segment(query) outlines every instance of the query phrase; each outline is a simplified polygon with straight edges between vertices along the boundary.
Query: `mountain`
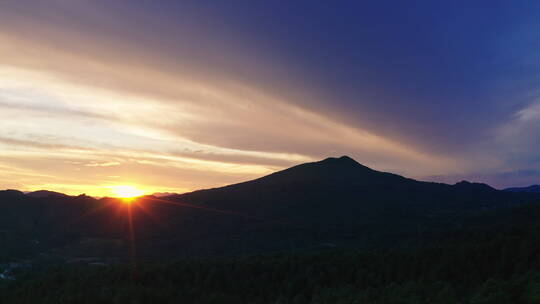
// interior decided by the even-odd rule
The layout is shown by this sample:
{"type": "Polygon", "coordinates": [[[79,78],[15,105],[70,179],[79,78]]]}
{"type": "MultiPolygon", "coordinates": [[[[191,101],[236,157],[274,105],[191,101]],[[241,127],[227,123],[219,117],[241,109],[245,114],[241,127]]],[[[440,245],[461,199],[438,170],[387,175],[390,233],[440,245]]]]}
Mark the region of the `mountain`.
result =
{"type": "Polygon", "coordinates": [[[271,212],[283,211],[289,215],[305,215],[307,211],[320,210],[324,216],[328,212],[348,215],[352,211],[366,211],[366,209],[393,212],[399,210],[407,213],[416,212],[419,207],[423,213],[435,212],[440,209],[453,208],[476,209],[498,207],[506,204],[499,197],[509,196],[487,185],[463,181],[454,185],[418,181],[394,174],[376,171],[360,164],[349,157],[345,156],[338,158],[328,158],[323,161],[303,164],[251,181],[214,189],[202,190],[180,195],[170,196],[166,199],[205,205],[209,207],[224,208],[263,216],[271,212]],[[290,212],[293,207],[305,208],[296,213],[290,212]]]}
{"type": "Polygon", "coordinates": [[[505,191],[514,192],[534,193],[540,193],[540,185],[530,185],[532,186],[524,187],[516,187],[504,189],[505,191]]]}
{"type": "Polygon", "coordinates": [[[463,181],[456,183],[454,186],[464,191],[470,191],[474,192],[479,191],[495,191],[497,190],[487,184],[481,183],[476,183],[463,180],[463,181]]]}
{"type": "Polygon", "coordinates": [[[22,192],[17,190],[9,189],[7,190],[1,190],[0,193],[0,197],[6,198],[13,197],[23,197],[25,194],[22,192]]]}
{"type": "Polygon", "coordinates": [[[216,234],[224,230],[233,235],[241,235],[257,248],[285,247],[316,248],[328,243],[337,246],[363,246],[368,247],[389,246],[433,239],[447,231],[462,227],[470,216],[496,209],[507,208],[536,199],[531,197],[496,190],[484,184],[461,182],[454,185],[418,181],[394,174],[376,171],[360,164],[349,157],[345,156],[338,158],[330,158],[317,162],[302,164],[255,180],[219,188],[203,190],[165,198],[168,200],[237,213],[259,220],[249,231],[242,230],[239,219],[229,221],[239,225],[233,232],[230,223],[221,226],[214,224],[216,234]]]}
{"type": "Polygon", "coordinates": [[[87,196],[43,195],[25,195],[12,191],[0,191],[0,241],[4,249],[0,254],[0,259],[25,256],[37,256],[68,260],[84,257],[127,258],[132,243],[136,241],[137,256],[150,259],[168,257],[233,255],[295,250],[315,250],[340,247],[369,248],[381,248],[413,246],[438,239],[447,234],[471,226],[488,227],[507,220],[513,206],[540,201],[538,195],[496,190],[484,184],[461,182],[454,185],[419,181],[390,173],[376,171],[360,164],[349,157],[344,156],[300,165],[250,181],[223,187],[164,197],[146,196],[138,199],[130,205],[112,198],[95,199],[87,196]]]}
{"type": "Polygon", "coordinates": [[[26,193],[27,196],[38,198],[57,197],[67,197],[67,195],[62,193],[51,191],[44,190],[40,190],[38,191],[37,191],[26,193]]]}
{"type": "Polygon", "coordinates": [[[150,194],[156,197],[163,197],[175,195],[178,193],[164,192],[158,192],[150,194]]]}

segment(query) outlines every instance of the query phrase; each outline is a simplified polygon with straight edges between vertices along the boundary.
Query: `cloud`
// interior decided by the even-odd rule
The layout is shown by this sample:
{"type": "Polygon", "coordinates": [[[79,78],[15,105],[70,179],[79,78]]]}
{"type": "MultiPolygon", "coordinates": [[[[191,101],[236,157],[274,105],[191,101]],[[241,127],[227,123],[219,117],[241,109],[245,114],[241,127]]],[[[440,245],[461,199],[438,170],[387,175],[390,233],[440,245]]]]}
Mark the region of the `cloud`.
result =
{"type": "Polygon", "coordinates": [[[538,123],[540,120],[540,102],[531,105],[517,112],[516,116],[518,121],[524,124],[529,123],[538,123]]]}
{"type": "Polygon", "coordinates": [[[501,149],[508,152],[508,157],[514,159],[521,158],[525,163],[531,160],[532,151],[540,151],[540,137],[537,135],[540,134],[540,103],[533,103],[517,111],[511,120],[502,125],[498,132],[497,142],[501,149]]]}
{"type": "Polygon", "coordinates": [[[118,166],[122,164],[119,162],[114,161],[112,162],[100,162],[102,163],[96,162],[92,162],[84,165],[84,166],[89,167],[105,167],[118,166]]]}
{"type": "MultiPolygon", "coordinates": [[[[279,35],[249,35],[238,19],[190,3],[181,9],[162,10],[174,3],[161,3],[160,7],[131,5],[100,1],[49,1],[28,6],[21,1],[8,0],[0,3],[0,116],[3,132],[0,142],[5,149],[0,155],[19,167],[36,173],[35,178],[25,178],[29,185],[63,187],[68,184],[81,189],[110,181],[107,176],[136,177],[138,183],[144,183],[160,191],[216,186],[260,175],[302,162],[346,154],[371,167],[417,177],[445,174],[457,176],[524,169],[533,151],[537,151],[539,106],[530,105],[517,112],[510,122],[503,120],[513,114],[500,100],[505,98],[498,87],[488,90],[495,80],[485,75],[501,71],[486,69],[483,50],[493,41],[478,46],[478,53],[471,54],[466,34],[442,36],[423,28],[420,35],[395,31],[367,18],[367,22],[380,25],[365,32],[351,28],[359,37],[343,34],[310,37],[302,34],[311,27],[273,26],[279,35]],[[297,49],[294,41],[286,41],[279,29],[283,27],[307,45],[315,41],[321,49],[297,49]],[[58,166],[57,179],[52,183],[38,182],[39,175],[58,166]],[[447,43],[463,42],[446,53],[447,43]],[[445,42],[425,48],[424,43],[441,41],[445,42]],[[310,65],[303,58],[316,60],[317,66],[310,65]],[[282,47],[292,52],[282,56],[282,47]],[[369,33],[378,28],[382,33],[369,33]],[[494,100],[494,106],[484,101],[494,100]],[[278,46],[267,50],[272,43],[278,46]]],[[[326,24],[331,34],[335,24],[326,24]]],[[[353,19],[365,22],[354,14],[353,19]]]]}
{"type": "MultiPolygon", "coordinates": [[[[33,87],[40,86],[47,94],[56,95],[61,92],[59,105],[53,106],[51,100],[47,104],[19,105],[10,108],[31,111],[45,111],[63,116],[65,120],[77,125],[77,117],[99,120],[106,123],[110,129],[140,134],[154,134],[178,141],[180,145],[187,142],[197,145],[203,145],[210,154],[191,154],[191,157],[212,158],[216,160],[225,153],[214,153],[213,150],[235,150],[250,162],[255,162],[242,152],[265,153],[265,157],[259,158],[261,165],[274,163],[275,167],[281,167],[303,160],[311,160],[337,154],[349,154],[380,169],[391,169],[403,172],[414,170],[417,175],[456,168],[456,162],[448,156],[433,156],[391,138],[385,138],[370,131],[348,126],[313,109],[306,109],[289,100],[284,100],[263,91],[250,83],[240,83],[232,78],[219,78],[215,75],[198,78],[203,72],[188,75],[182,69],[174,73],[157,69],[155,61],[131,63],[122,57],[127,51],[119,44],[106,50],[107,56],[103,57],[104,50],[93,50],[91,46],[85,53],[78,53],[67,45],[69,39],[78,40],[68,35],[55,43],[61,43],[61,48],[51,42],[25,40],[7,33],[3,35],[3,45],[17,45],[27,52],[19,52],[5,46],[1,51],[5,58],[10,58],[9,64],[17,68],[3,68],[5,75],[13,74],[19,82],[28,83],[25,78],[33,79],[33,87]],[[286,160],[263,161],[267,157],[274,158],[279,155],[303,155],[286,160]]],[[[111,45],[109,41],[80,41],[75,45],[111,45]]],[[[234,158],[227,156],[220,160],[226,162],[234,158]]],[[[109,144],[121,145],[125,137],[118,142],[109,144]]],[[[2,105],[9,107],[9,102],[2,105]]],[[[197,69],[191,66],[190,71],[197,69]]]]}
{"type": "MultiPolygon", "coordinates": [[[[67,107],[55,107],[48,104],[35,104],[23,103],[20,101],[14,102],[0,101],[0,108],[12,110],[19,110],[22,112],[26,112],[47,113],[48,115],[67,116],[77,116],[85,118],[101,119],[106,120],[114,120],[114,117],[98,113],[94,113],[87,111],[78,110],[67,107]]],[[[10,75],[10,73],[5,73],[5,75],[10,75]]]]}
{"type": "Polygon", "coordinates": [[[83,150],[87,150],[87,148],[79,147],[72,146],[54,143],[46,143],[35,141],[24,140],[11,138],[1,137],[0,138],[0,143],[2,143],[8,145],[28,147],[43,149],[70,149],[83,150]]]}

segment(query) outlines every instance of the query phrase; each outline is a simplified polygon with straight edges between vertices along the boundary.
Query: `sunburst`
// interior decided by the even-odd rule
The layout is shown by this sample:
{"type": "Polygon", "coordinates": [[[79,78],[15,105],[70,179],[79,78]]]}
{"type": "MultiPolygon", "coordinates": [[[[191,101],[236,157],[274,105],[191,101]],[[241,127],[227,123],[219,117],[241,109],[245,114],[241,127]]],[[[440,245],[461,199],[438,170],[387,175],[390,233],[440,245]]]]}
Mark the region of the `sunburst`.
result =
{"type": "Polygon", "coordinates": [[[119,198],[126,202],[130,202],[134,200],[136,198],[141,196],[145,194],[145,191],[134,186],[130,185],[118,185],[114,186],[110,186],[111,191],[115,197],[119,198]]]}

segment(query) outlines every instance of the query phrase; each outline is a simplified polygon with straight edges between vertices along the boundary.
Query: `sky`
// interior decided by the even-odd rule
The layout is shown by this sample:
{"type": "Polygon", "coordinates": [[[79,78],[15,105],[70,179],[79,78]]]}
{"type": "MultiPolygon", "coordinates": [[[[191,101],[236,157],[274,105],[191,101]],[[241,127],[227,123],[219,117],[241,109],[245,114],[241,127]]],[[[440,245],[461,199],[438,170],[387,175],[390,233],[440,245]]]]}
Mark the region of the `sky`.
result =
{"type": "Polygon", "coordinates": [[[27,190],[47,189],[71,194],[108,195],[119,185],[132,185],[149,192],[183,192],[249,180],[303,162],[315,161],[331,156],[349,155],[366,166],[423,180],[453,183],[464,179],[487,183],[498,188],[540,183],[540,1],[209,1],[1,0],[0,7],[0,188],[27,190]]]}

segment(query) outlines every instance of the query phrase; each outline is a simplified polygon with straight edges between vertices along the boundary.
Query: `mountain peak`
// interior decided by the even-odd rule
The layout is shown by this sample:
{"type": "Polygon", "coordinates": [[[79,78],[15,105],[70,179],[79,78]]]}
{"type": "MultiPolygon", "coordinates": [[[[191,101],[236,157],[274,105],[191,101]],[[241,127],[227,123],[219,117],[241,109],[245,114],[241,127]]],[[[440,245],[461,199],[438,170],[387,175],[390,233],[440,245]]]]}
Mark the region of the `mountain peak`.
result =
{"type": "Polygon", "coordinates": [[[357,162],[353,159],[347,156],[331,157],[319,161],[301,164],[257,179],[258,182],[267,181],[275,183],[308,182],[319,182],[331,180],[339,180],[343,181],[364,179],[366,182],[376,180],[382,173],[369,168],[357,162]]]}
{"type": "Polygon", "coordinates": [[[329,157],[321,161],[322,162],[343,162],[359,164],[355,160],[348,156],[344,155],[345,156],[337,157],[329,157]]]}
{"type": "Polygon", "coordinates": [[[494,191],[495,189],[488,185],[483,183],[471,182],[464,180],[463,180],[453,185],[459,189],[468,190],[475,190],[494,191]]]}
{"type": "Polygon", "coordinates": [[[348,156],[344,155],[345,156],[337,157],[329,157],[320,161],[312,163],[310,164],[338,164],[343,166],[356,167],[362,167],[370,169],[368,167],[361,164],[352,158],[348,156]]]}
{"type": "Polygon", "coordinates": [[[52,191],[44,190],[37,190],[39,191],[30,192],[26,194],[27,196],[37,198],[57,197],[67,197],[68,195],[61,193],[52,191]]]}
{"type": "Polygon", "coordinates": [[[0,195],[3,195],[13,197],[19,197],[24,196],[24,193],[20,191],[11,189],[6,189],[8,190],[4,190],[0,191],[0,195]]]}
{"type": "Polygon", "coordinates": [[[321,161],[312,163],[307,163],[318,167],[335,168],[341,170],[353,170],[358,172],[359,169],[365,171],[378,172],[358,162],[352,158],[345,155],[340,157],[329,157],[321,161]]]}

